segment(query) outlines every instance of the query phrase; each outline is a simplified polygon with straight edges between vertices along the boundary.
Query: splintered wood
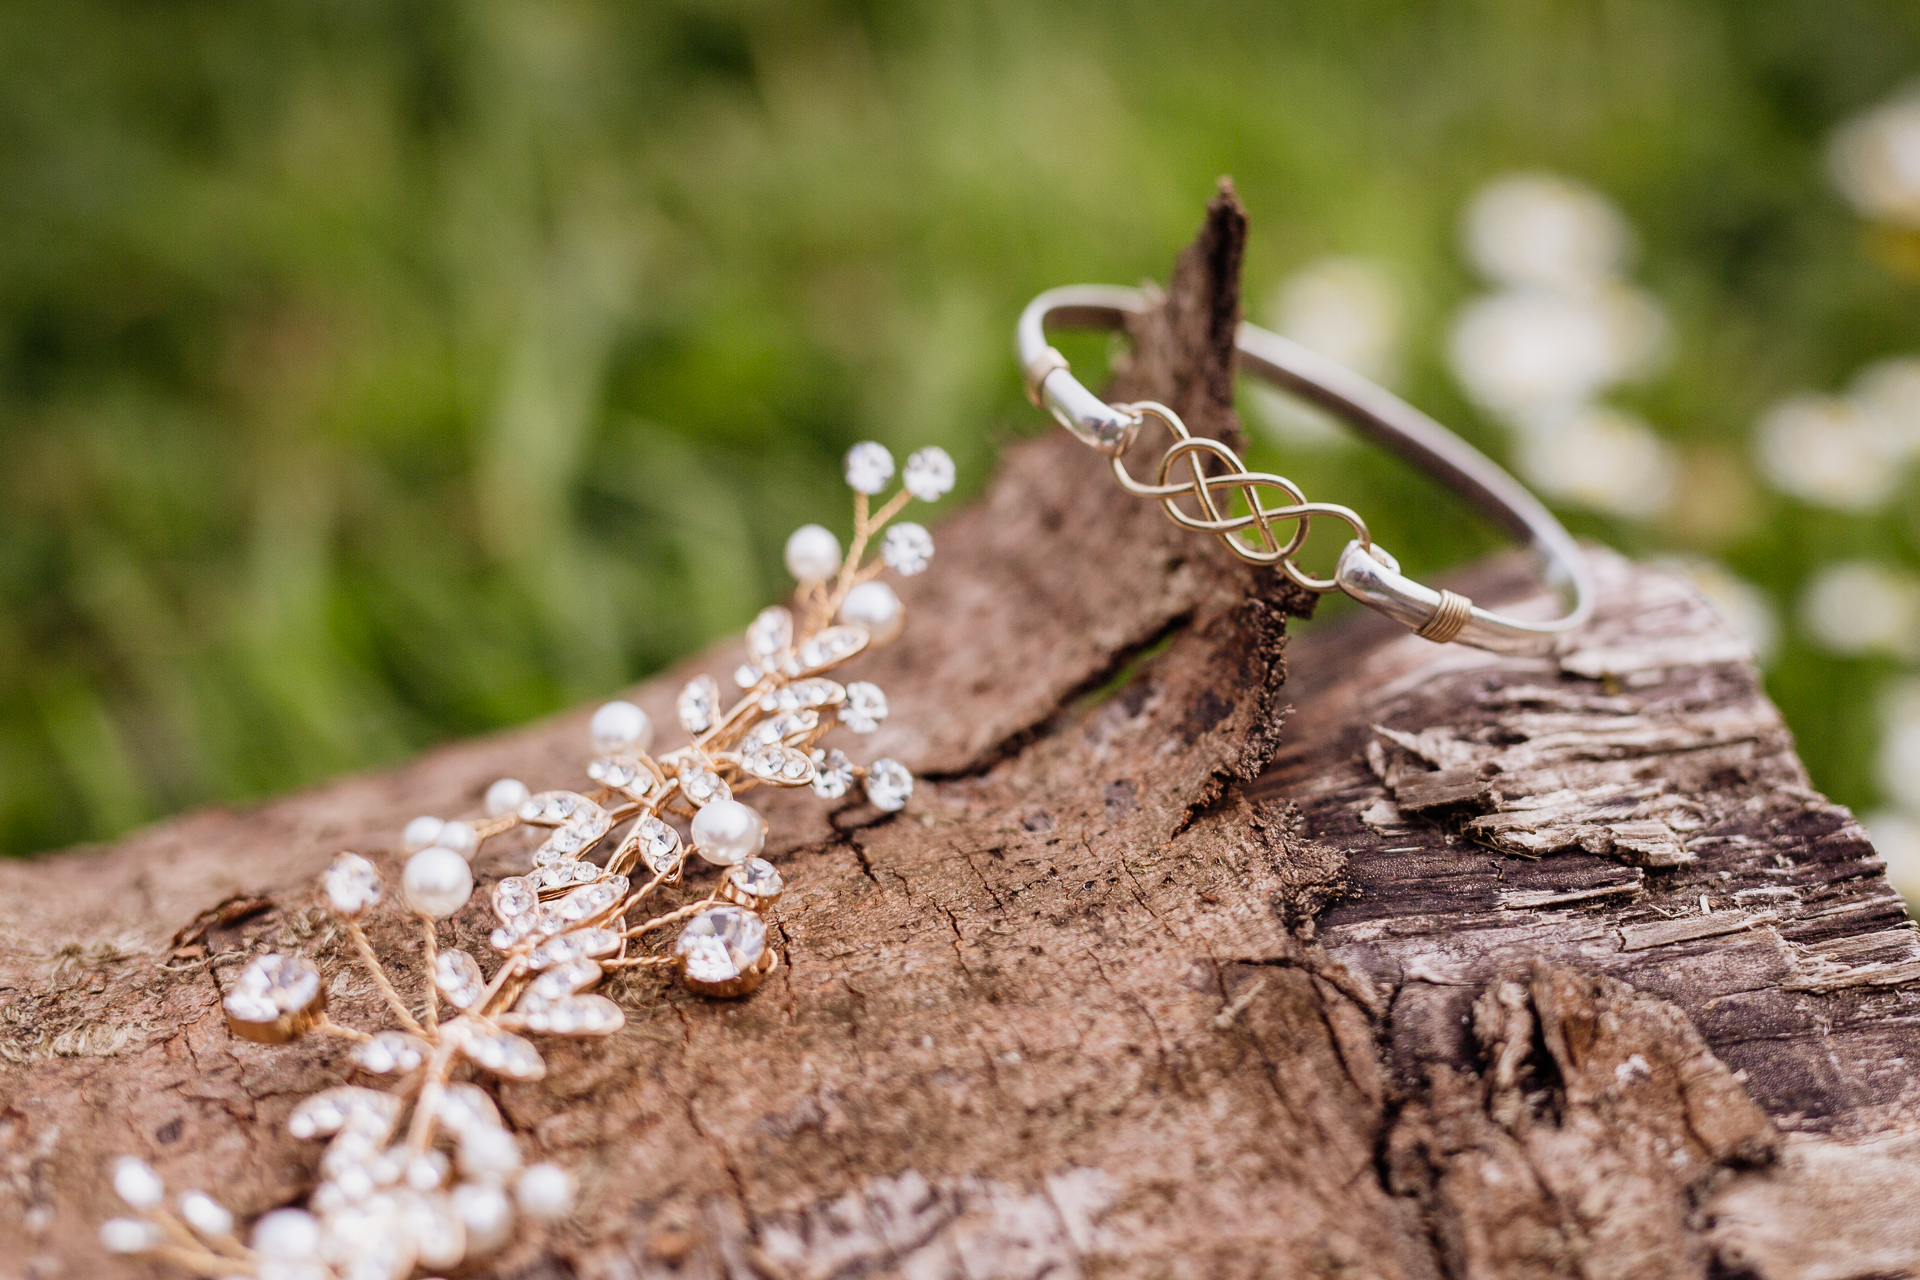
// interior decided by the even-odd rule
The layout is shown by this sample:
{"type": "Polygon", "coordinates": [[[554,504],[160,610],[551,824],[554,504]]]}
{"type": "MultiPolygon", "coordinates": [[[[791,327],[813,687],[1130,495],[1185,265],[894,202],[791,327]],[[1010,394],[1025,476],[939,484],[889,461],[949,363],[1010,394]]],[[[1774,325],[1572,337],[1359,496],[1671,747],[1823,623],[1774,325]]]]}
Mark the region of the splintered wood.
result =
{"type": "MultiPolygon", "coordinates": [[[[707,1001],[630,970],[603,988],[629,1015],[607,1041],[556,1047],[541,1082],[487,1085],[532,1158],[559,1160],[581,1176],[573,1218],[529,1231],[469,1274],[519,1279],[1234,1276],[1862,1279],[1918,1269],[1920,947],[1858,826],[1811,790],[1738,645],[1683,582],[1600,555],[1600,615],[1583,648],[1559,661],[1508,659],[1422,641],[1368,615],[1313,629],[1284,656],[1287,617],[1311,605],[1117,490],[1104,461],[1059,431],[1009,449],[987,493],[941,529],[941,570],[907,582],[908,636],[860,661],[894,705],[876,745],[923,779],[904,814],[768,796],[776,863],[803,873],[776,913],[781,966],[749,1000],[707,1001]]],[[[104,1170],[118,1153],[141,1155],[175,1188],[218,1187],[247,1216],[301,1199],[320,1149],[286,1133],[297,1100],[354,1076],[341,1041],[255,1046],[228,1035],[218,1000],[251,956],[272,947],[310,957],[331,980],[329,1007],[342,1022],[384,1026],[379,994],[347,965],[353,945],[314,907],[316,876],[343,846],[395,871],[401,826],[417,813],[468,814],[502,774],[543,786],[578,760],[584,711],[246,812],[189,815],[100,850],[0,868],[0,1271],[40,1279],[155,1275],[106,1256],[94,1233],[117,1212],[104,1170]]],[[[1231,357],[1245,216],[1224,190],[1119,374],[1115,396],[1169,402],[1198,434],[1233,436],[1231,357]]],[[[738,653],[707,654],[632,695],[663,723],[689,675],[730,671],[738,653]]],[[[375,911],[370,943],[398,973],[420,963],[412,925],[375,911]]],[[[1501,607],[1531,590],[1500,561],[1454,587],[1501,607]]],[[[485,893],[443,926],[442,944],[485,953],[485,893]]],[[[507,843],[475,867],[482,885],[524,869],[530,846],[507,843]]]]}

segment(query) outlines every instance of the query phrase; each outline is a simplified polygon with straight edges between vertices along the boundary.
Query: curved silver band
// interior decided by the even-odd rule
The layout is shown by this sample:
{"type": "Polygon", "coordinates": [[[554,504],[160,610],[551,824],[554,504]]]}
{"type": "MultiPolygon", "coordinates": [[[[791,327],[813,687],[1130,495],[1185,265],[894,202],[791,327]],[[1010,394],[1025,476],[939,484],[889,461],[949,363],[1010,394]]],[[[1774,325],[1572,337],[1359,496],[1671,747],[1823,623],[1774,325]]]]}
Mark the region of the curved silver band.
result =
{"type": "MultiPolygon", "coordinates": [[[[1245,369],[1339,417],[1362,436],[1440,481],[1525,543],[1541,563],[1543,576],[1565,599],[1569,612],[1552,622],[1530,622],[1472,607],[1459,618],[1461,597],[1432,589],[1402,575],[1395,560],[1381,548],[1350,542],[1339,559],[1334,580],[1343,592],[1419,633],[1505,654],[1530,655],[1550,653],[1590,618],[1594,591],[1591,572],[1578,545],[1543,504],[1495,463],[1421,411],[1342,366],[1263,328],[1242,322],[1235,342],[1245,369]]],[[[1051,290],[1034,299],[1021,314],[1016,333],[1016,352],[1032,397],[1074,435],[1109,457],[1124,453],[1143,419],[1137,414],[1109,405],[1082,385],[1046,339],[1046,326],[1112,329],[1149,306],[1142,290],[1085,284],[1051,290]]]]}

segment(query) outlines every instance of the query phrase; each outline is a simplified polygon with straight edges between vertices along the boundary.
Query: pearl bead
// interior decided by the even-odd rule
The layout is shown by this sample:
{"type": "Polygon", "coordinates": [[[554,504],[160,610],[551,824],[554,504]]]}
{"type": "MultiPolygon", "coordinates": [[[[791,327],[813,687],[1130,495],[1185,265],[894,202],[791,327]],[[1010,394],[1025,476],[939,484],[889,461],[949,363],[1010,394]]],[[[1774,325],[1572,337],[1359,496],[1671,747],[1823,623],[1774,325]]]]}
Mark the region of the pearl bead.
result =
{"type": "Polygon", "coordinates": [[[231,1234],[234,1222],[231,1212],[207,1195],[199,1192],[191,1192],[180,1197],[179,1206],[181,1215],[195,1231],[206,1237],[223,1237],[231,1234]]]}
{"type": "Polygon", "coordinates": [[[521,781],[511,778],[502,778],[490,785],[485,795],[485,810],[489,817],[496,817],[515,812],[530,796],[529,788],[521,781]]]}
{"type": "Polygon", "coordinates": [[[738,864],[759,853],[765,842],[767,823],[757,811],[737,801],[725,799],[712,801],[697,812],[691,823],[691,834],[699,855],[708,862],[724,866],[738,864]]]}
{"type": "Polygon", "coordinates": [[[470,825],[462,821],[450,821],[443,824],[434,844],[442,848],[450,849],[470,859],[478,845],[478,835],[470,825]]]}
{"type": "Polygon", "coordinates": [[[565,1170],[551,1163],[532,1165],[522,1174],[516,1185],[516,1198],[521,1209],[527,1216],[538,1219],[557,1219],[570,1212],[573,1200],[572,1178],[565,1170]]]}
{"type": "Polygon", "coordinates": [[[252,1246],[255,1251],[269,1258],[287,1261],[309,1261],[317,1255],[321,1240],[320,1224],[312,1215],[300,1209],[284,1208],[265,1213],[255,1224],[252,1235],[252,1246]]]}
{"type": "Polygon", "coordinates": [[[442,819],[430,816],[419,816],[407,823],[404,829],[402,843],[404,851],[411,853],[433,846],[437,843],[440,831],[444,823],[442,819]]]}
{"type": "Polygon", "coordinates": [[[875,580],[856,585],[844,599],[838,617],[839,622],[862,626],[869,632],[873,645],[885,644],[898,636],[904,623],[904,607],[892,589],[886,583],[875,580]]]}
{"type": "Polygon", "coordinates": [[[452,915],[463,907],[471,895],[473,886],[472,873],[464,857],[449,848],[433,847],[414,854],[403,871],[402,892],[407,906],[416,913],[438,919],[452,915]]]}
{"type": "Polygon", "coordinates": [[[609,754],[630,747],[636,747],[643,752],[651,748],[653,731],[650,719],[642,709],[629,702],[616,700],[603,705],[594,713],[590,725],[590,732],[595,749],[609,754]]]}
{"type": "Polygon", "coordinates": [[[156,1173],[142,1161],[132,1156],[125,1156],[116,1161],[112,1179],[114,1190],[124,1202],[134,1209],[145,1210],[157,1207],[165,1197],[164,1185],[156,1173]]]}
{"type": "Polygon", "coordinates": [[[806,524],[795,530],[785,544],[784,559],[789,572],[802,583],[824,581],[838,571],[842,562],[842,549],[838,539],[831,531],[818,524],[806,524]]]}
{"type": "Polygon", "coordinates": [[[520,1169],[522,1161],[517,1141],[504,1128],[481,1126],[467,1131],[460,1140],[459,1159],[462,1170],[475,1179],[503,1184],[520,1169]]]}
{"type": "Polygon", "coordinates": [[[454,1210],[466,1228],[468,1255],[482,1254],[498,1248],[510,1238],[514,1210],[505,1192],[497,1187],[482,1183],[461,1183],[454,1188],[451,1195],[454,1210]]]}

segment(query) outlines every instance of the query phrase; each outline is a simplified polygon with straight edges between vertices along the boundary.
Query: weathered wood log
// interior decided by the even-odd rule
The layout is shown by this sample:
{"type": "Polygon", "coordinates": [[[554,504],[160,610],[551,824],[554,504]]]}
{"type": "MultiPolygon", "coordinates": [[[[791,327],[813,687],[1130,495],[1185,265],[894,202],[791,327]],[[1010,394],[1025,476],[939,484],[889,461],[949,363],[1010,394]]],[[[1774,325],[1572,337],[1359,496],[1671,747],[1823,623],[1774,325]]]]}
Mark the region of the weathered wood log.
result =
{"type": "MultiPolygon", "coordinates": [[[[1859,827],[1812,791],[1740,648],[1683,583],[1600,553],[1601,611],[1583,646],[1556,663],[1435,646],[1368,617],[1309,632],[1282,657],[1286,617],[1311,603],[1116,490],[1098,457],[1059,432],[1009,450],[987,495],[944,527],[935,571],[909,581],[907,634],[858,671],[886,686],[895,711],[878,750],[913,763],[924,783],[904,815],[786,795],[765,805],[790,889],[776,931],[786,964],[749,1000],[709,1002],[637,973],[608,984],[630,1021],[612,1040],[549,1048],[547,1081],[495,1087],[503,1115],[583,1181],[577,1213],[463,1274],[511,1277],[1248,1275],[1386,1277],[1869,1277],[1920,1269],[1920,1094],[1905,1063],[1920,1060],[1920,948],[1859,827]]],[[[0,1273],[39,1277],[150,1274],[100,1253],[94,1228],[116,1210],[102,1171],[122,1151],[147,1157],[173,1186],[217,1188],[248,1214],[302,1198],[319,1152],[283,1125],[300,1096],[351,1076],[343,1046],[323,1039],[270,1049],[230,1037],[217,1003],[246,957],[269,946],[304,950],[332,975],[336,1017],[381,1027],[380,1004],[315,902],[314,877],[341,846],[394,864],[399,826],[414,813],[472,811],[493,777],[561,784],[579,775],[584,712],[254,809],[181,817],[106,849],[0,868],[0,1273]]],[[[1121,372],[1119,393],[1170,402],[1199,433],[1231,436],[1231,344],[1245,219],[1224,191],[1121,372]]],[[[637,692],[661,723],[687,673],[732,668],[723,650],[637,692]]],[[[417,968],[412,931],[388,916],[374,927],[375,947],[400,972],[417,968]]],[[[1498,603],[1533,590],[1499,560],[1461,589],[1498,603]]],[[[479,895],[442,933],[476,950],[488,924],[479,895]]],[[[483,880],[524,866],[525,844],[483,855],[483,880]]]]}

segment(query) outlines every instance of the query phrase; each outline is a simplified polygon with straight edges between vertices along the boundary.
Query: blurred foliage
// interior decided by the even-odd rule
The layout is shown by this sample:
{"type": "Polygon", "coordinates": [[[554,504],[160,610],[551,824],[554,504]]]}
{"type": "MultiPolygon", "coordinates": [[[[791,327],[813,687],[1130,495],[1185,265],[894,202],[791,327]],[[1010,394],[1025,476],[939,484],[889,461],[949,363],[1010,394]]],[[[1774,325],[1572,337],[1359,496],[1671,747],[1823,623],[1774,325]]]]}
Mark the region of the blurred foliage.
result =
{"type": "MultiPolygon", "coordinates": [[[[1221,173],[1232,173],[1255,220],[1248,281],[1256,297],[1305,259],[1342,251],[1393,263],[1417,298],[1408,396],[1492,448],[1505,439],[1474,418],[1441,363],[1447,316],[1476,287],[1459,263],[1457,213],[1472,189],[1502,170],[1545,167],[1586,180],[1619,200],[1645,240],[1639,276],[1671,309],[1678,341],[1672,370],[1632,400],[1697,459],[1743,458],[1761,407],[1801,386],[1833,387],[1869,358],[1920,349],[1915,289],[1830,190],[1821,151],[1834,125],[1920,71],[1920,9],[1860,0],[1689,0],[1106,4],[748,0],[630,5],[584,0],[430,0],[145,4],[74,0],[0,11],[0,847],[20,852],[105,836],[189,804],[255,797],[608,692],[733,626],[784,586],[779,545],[797,522],[844,519],[836,459],[854,439],[947,446],[977,488],[1009,433],[1041,431],[1008,358],[1012,319],[1028,295],[1057,282],[1163,277],[1221,173]]],[[[1637,553],[1689,546],[1719,555],[1786,605],[1811,563],[1850,553],[1920,557],[1912,488],[1884,519],[1819,514],[1754,491],[1754,519],[1638,528],[1584,520],[1579,529],[1637,553]]],[[[1280,460],[1317,496],[1361,506],[1411,569],[1430,571],[1497,544],[1487,530],[1396,464],[1362,451],[1280,460]]],[[[1820,785],[1854,804],[1872,803],[1872,664],[1822,658],[1790,636],[1772,678],[1820,785]]]]}

